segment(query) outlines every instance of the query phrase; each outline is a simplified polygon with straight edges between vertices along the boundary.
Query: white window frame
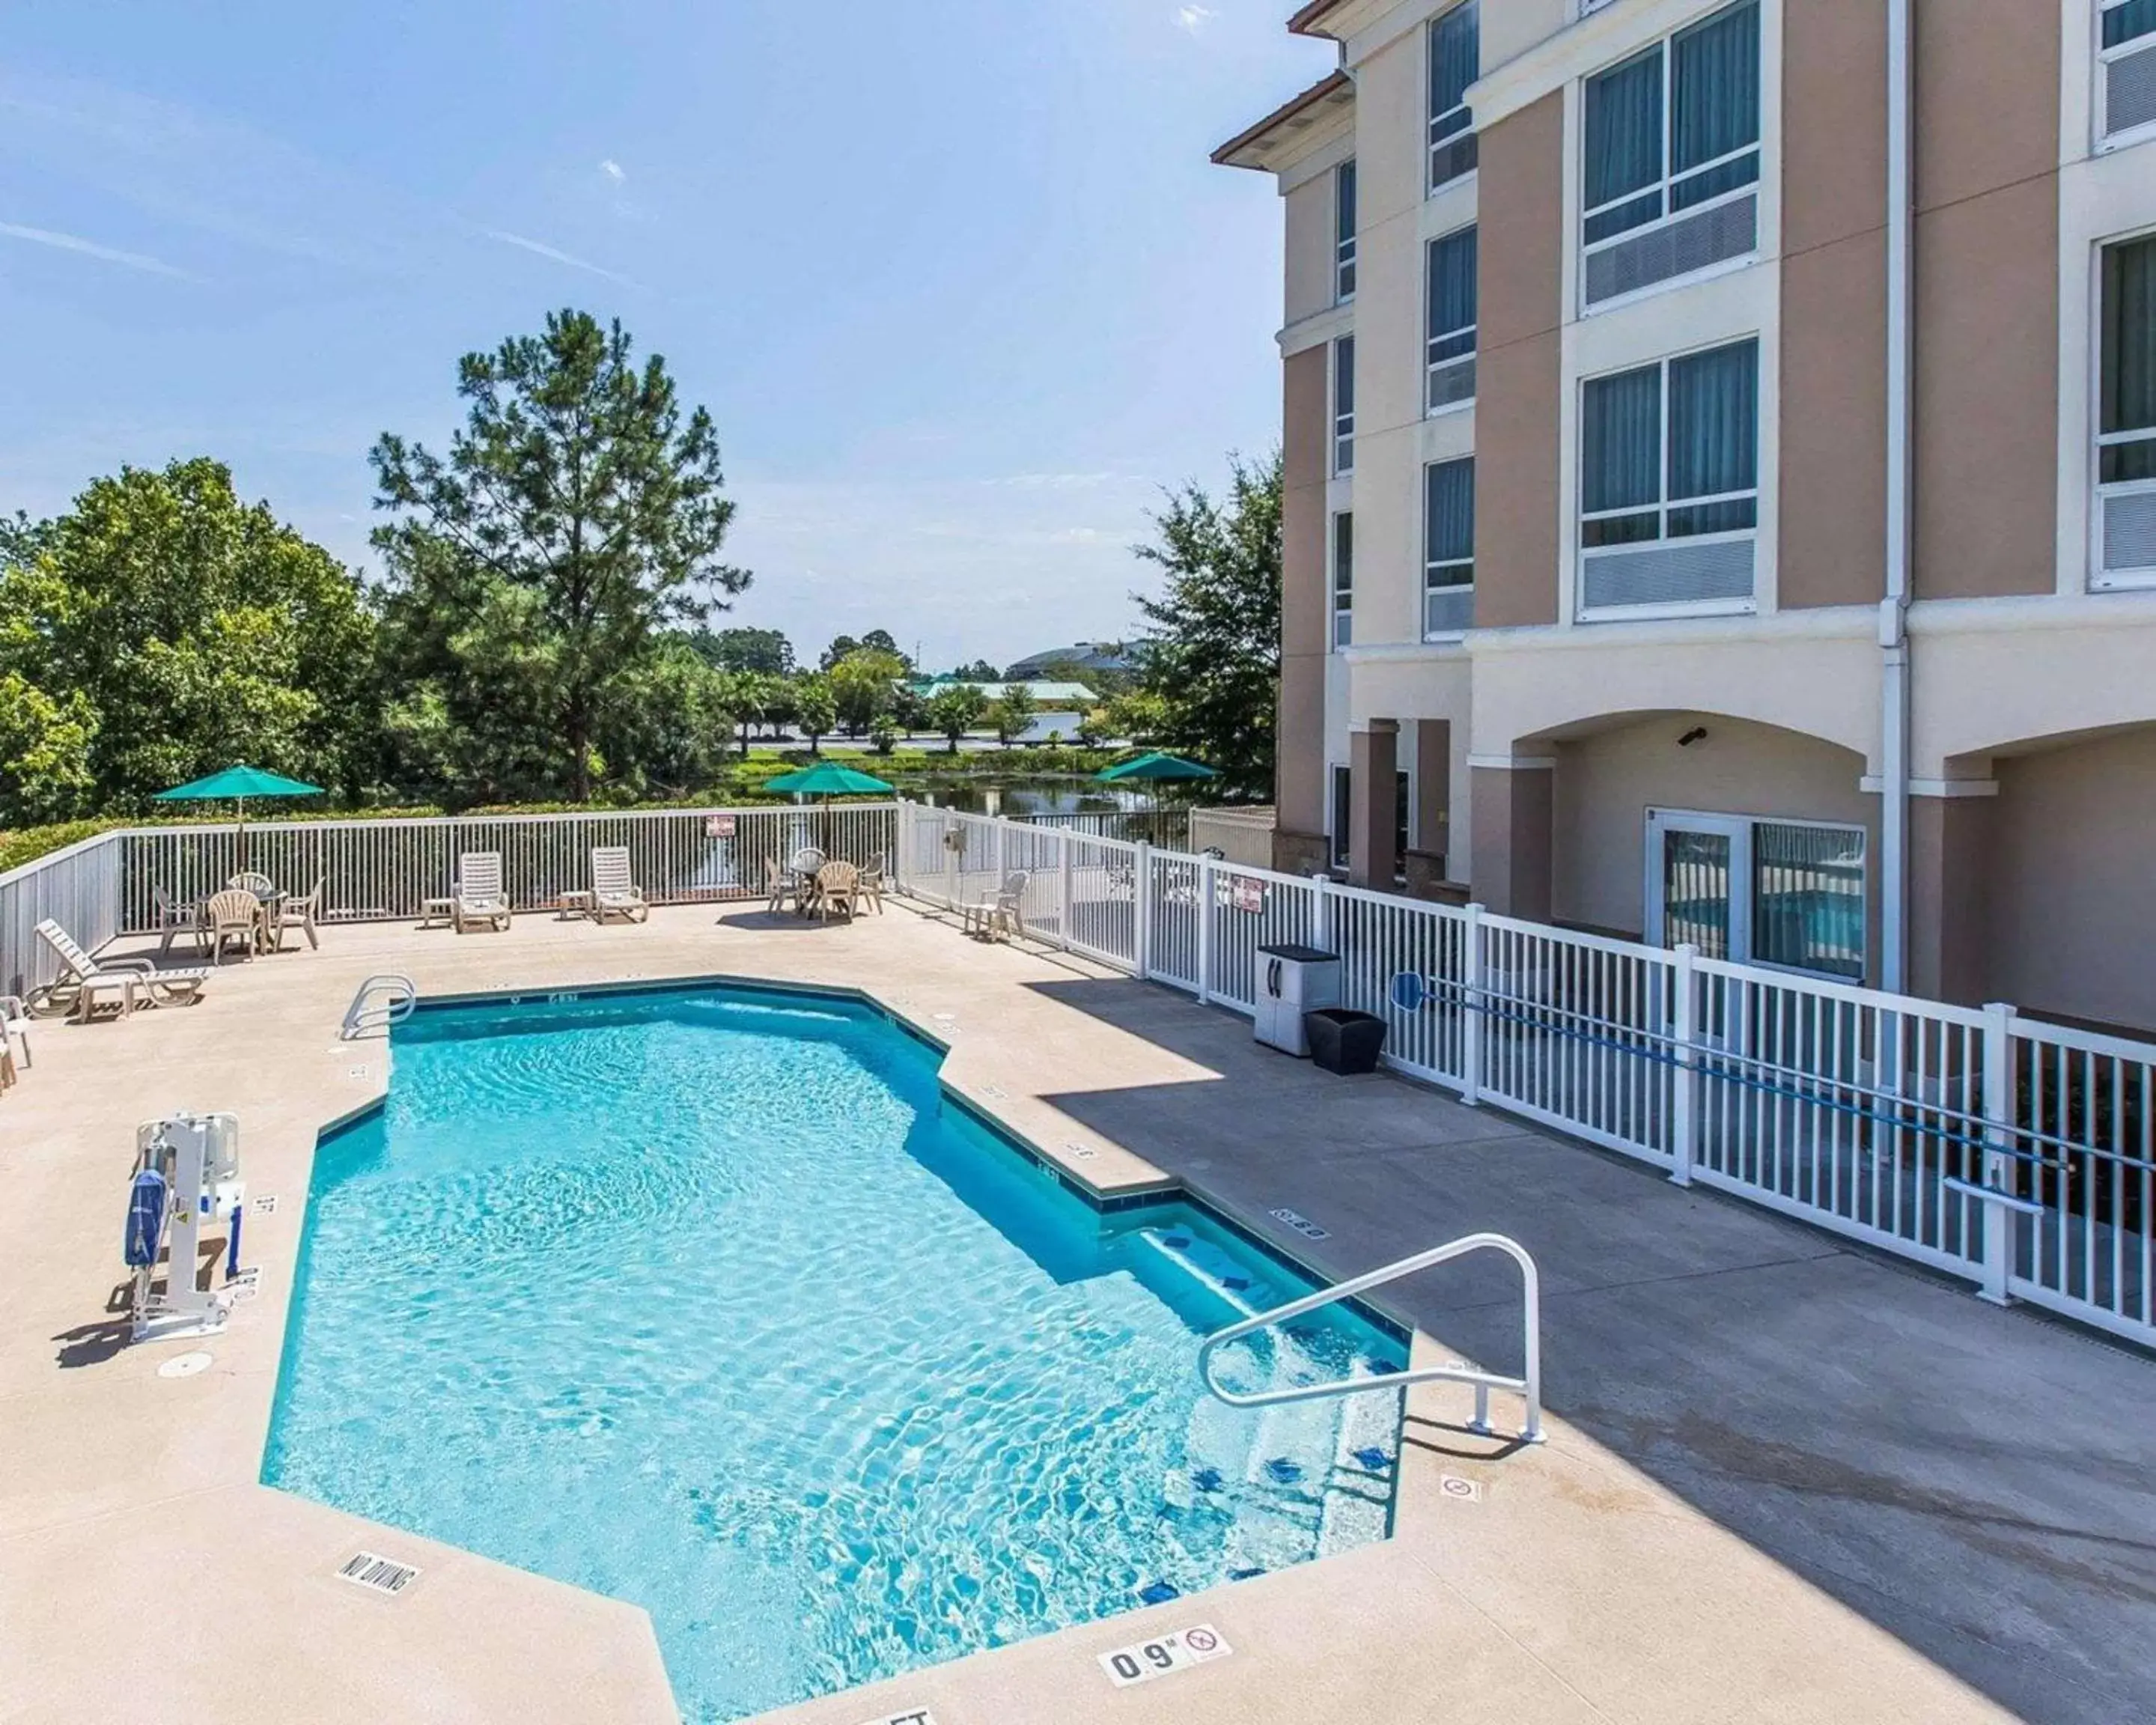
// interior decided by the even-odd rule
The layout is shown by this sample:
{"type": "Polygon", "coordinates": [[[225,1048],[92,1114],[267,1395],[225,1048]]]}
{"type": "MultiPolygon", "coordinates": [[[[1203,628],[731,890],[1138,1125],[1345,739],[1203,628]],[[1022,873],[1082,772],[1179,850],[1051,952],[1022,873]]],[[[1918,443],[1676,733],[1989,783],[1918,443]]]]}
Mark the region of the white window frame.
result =
{"type": "MultiPolygon", "coordinates": [[[[1759,197],[1766,172],[1763,157],[1765,83],[1763,63],[1761,136],[1748,144],[1677,173],[1673,172],[1673,56],[1670,49],[1676,38],[1747,3],[1745,0],[1732,1],[1584,77],[1580,91],[1583,162],[1579,223],[1579,278],[1584,284],[1588,258],[1747,197],[1759,197]],[[1661,173],[1659,180],[1588,208],[1584,204],[1584,116],[1587,85],[1651,53],[1659,54],[1661,85],[1661,173]],[[1758,171],[1751,181],[1679,210],[1672,210],[1671,196],[1676,183],[1705,175],[1749,155],[1758,158],[1758,171]],[[1593,242],[1586,239],[1587,226],[1596,216],[1653,195],[1660,197],[1661,215],[1593,242]]],[[[1594,301],[1589,315],[1598,315],[1646,297],[1752,265],[1758,259],[1761,223],[1755,219],[1753,248],[1748,253],[1656,282],[1633,292],[1594,301]]],[[[1760,51],[1763,63],[1766,45],[1763,33],[1760,51]]]]}
{"type": "Polygon", "coordinates": [[[1331,514],[1327,556],[1330,605],[1330,650],[1338,652],[1353,644],[1354,537],[1353,510],[1335,511],[1331,514]]]}
{"type": "Polygon", "coordinates": [[[1424,549],[1423,572],[1423,639],[1426,641],[1464,639],[1466,630],[1453,629],[1434,630],[1430,627],[1430,601],[1434,593],[1474,594],[1474,546],[1471,544],[1467,558],[1433,561],[1429,557],[1430,533],[1430,475],[1433,470],[1463,460],[1471,465],[1476,458],[1471,454],[1424,463],[1422,542],[1424,549]],[[1467,581],[1433,584],[1432,576],[1440,571],[1464,567],[1470,572],[1467,581]]]}
{"type": "MultiPolygon", "coordinates": [[[[1759,426],[1755,425],[1755,479],[1751,489],[1673,500],[1669,495],[1670,437],[1669,371],[1672,362],[1750,341],[1755,346],[1755,368],[1762,338],[1754,335],[1717,341],[1641,363],[1630,364],[1579,379],[1577,407],[1577,476],[1574,501],[1576,562],[1581,564],[1594,553],[1643,549],[1653,546],[1697,546],[1758,541],[1761,490],[1758,470],[1762,455],[1759,426]],[[1660,394],[1657,502],[1591,511],[1584,510],[1586,395],[1592,384],[1651,368],[1656,369],[1660,394]],[[1667,516],[1673,508],[1693,508],[1748,500],[1753,503],[1755,520],[1751,528],[1676,536],[1669,534],[1667,516]],[[1644,515],[1651,508],[1659,517],[1659,535],[1605,546],[1589,546],[1585,531],[1589,521],[1644,515]]],[[[1723,614],[1754,609],[1755,600],[1706,599],[1670,605],[1580,607],[1578,614],[1584,619],[1672,615],[1723,614]]],[[[1755,372],[1755,404],[1763,421],[1767,409],[1755,372]]]]}
{"type": "Polygon", "coordinates": [[[1432,405],[1439,377],[1464,367],[1474,367],[1477,358],[1476,338],[1479,329],[1479,281],[1477,288],[1476,321],[1461,327],[1431,335],[1429,331],[1436,287],[1434,265],[1437,246],[1463,234],[1477,230],[1480,223],[1471,222],[1427,240],[1424,245],[1424,296],[1423,327],[1425,332],[1424,418],[1435,418],[1473,407],[1476,397],[1473,393],[1455,401],[1432,405]],[[1466,353],[1435,357],[1435,350],[1443,343],[1457,341],[1462,335],[1470,338],[1466,353]]]}
{"type": "Polygon", "coordinates": [[[2113,134],[2109,131],[2107,116],[2108,68],[2116,60],[2156,49],[2156,28],[2109,49],[2101,46],[2103,17],[2127,0],[2097,0],[2092,41],[2096,49],[2092,101],[2096,121],[2095,153],[2108,153],[2156,137],[2156,121],[2147,122],[2113,134]]]}
{"type": "Polygon", "coordinates": [[[1358,219],[1359,189],[1356,161],[1353,157],[1335,167],[1333,180],[1336,240],[1334,302],[1337,306],[1352,304],[1356,293],[1358,244],[1354,223],[1358,219]],[[1342,189],[1350,184],[1357,187],[1353,209],[1342,189]],[[1344,220],[1348,228],[1344,236],[1340,231],[1344,220]]]}
{"type": "Polygon", "coordinates": [[[1425,196],[1472,178],[1479,172],[1479,159],[1461,172],[1440,181],[1436,176],[1438,152],[1463,136],[1474,135],[1471,105],[1463,100],[1440,113],[1432,111],[1436,97],[1434,83],[1435,34],[1442,23],[1467,4],[1479,4],[1479,0],[1460,0],[1460,3],[1447,7],[1427,23],[1424,41],[1424,113],[1428,116],[1424,163],[1425,196]],[[1465,125],[1450,125],[1456,116],[1465,116],[1465,125]]]}
{"type": "Polygon", "coordinates": [[[1353,400],[1355,386],[1355,337],[1352,332],[1335,338],[1330,344],[1330,376],[1332,432],[1332,474],[1336,477],[1347,477],[1353,473],[1356,415],[1353,400]],[[1343,375],[1346,380],[1349,402],[1344,411],[1342,407],[1343,375]]]}
{"type": "Polygon", "coordinates": [[[1853,987],[1863,987],[1871,971],[1873,851],[1868,829],[1853,823],[1651,806],[1646,810],[1645,829],[1645,944],[1659,947],[1666,946],[1666,881],[1662,865],[1662,835],[1671,830],[1716,834],[1730,839],[1730,935],[1727,962],[1853,987]],[[1864,951],[1858,978],[1773,962],[1756,956],[1753,950],[1755,875],[1754,835],[1762,824],[1851,834],[1858,839],[1863,860],[1864,951]]]}
{"type": "Polygon", "coordinates": [[[2089,420],[2090,447],[2089,583],[2092,591],[2108,591],[2156,587],[2156,565],[2112,572],[2104,567],[2104,512],[2107,500],[2156,493],[2156,479],[2104,483],[2102,480],[2102,451],[2107,448],[2156,439],[2156,429],[2141,429],[2108,434],[2102,431],[2104,295],[2104,256],[2110,248],[2156,239],[2156,228],[2108,237],[2097,244],[2092,252],[2089,420]]]}

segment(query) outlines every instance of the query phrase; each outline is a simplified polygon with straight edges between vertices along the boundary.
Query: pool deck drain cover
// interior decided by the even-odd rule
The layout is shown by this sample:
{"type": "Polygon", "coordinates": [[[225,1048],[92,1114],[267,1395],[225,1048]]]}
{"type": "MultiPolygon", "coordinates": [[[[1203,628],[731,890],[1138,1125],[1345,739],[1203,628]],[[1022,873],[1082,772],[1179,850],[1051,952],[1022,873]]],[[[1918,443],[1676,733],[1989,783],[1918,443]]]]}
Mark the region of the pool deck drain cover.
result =
{"type": "Polygon", "coordinates": [[[212,1365],[213,1357],[207,1352],[195,1351],[175,1356],[162,1363],[157,1369],[159,1378],[172,1379],[187,1378],[199,1373],[212,1365]]]}

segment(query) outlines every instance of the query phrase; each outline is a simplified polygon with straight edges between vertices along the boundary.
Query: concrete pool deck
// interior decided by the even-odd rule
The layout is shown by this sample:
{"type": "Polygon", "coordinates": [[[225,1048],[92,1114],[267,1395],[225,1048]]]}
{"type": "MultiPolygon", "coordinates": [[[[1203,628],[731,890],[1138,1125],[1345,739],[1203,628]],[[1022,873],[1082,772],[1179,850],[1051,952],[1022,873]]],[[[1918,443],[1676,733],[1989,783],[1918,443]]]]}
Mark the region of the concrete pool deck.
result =
{"type": "MultiPolygon", "coordinates": [[[[947,923],[895,904],[889,916],[828,929],[742,907],[663,910],[639,928],[521,916],[506,936],[370,926],[326,931],[322,947],[226,968],[200,1007],[34,1032],[35,1065],[0,1102],[0,1255],[9,1267],[0,1380],[0,1721],[665,1721],[675,1717],[656,1641],[643,1612],[258,1485],[316,1131],[381,1093],[385,1045],[337,1041],[338,1020],[362,977],[403,970],[429,996],[713,974],[860,988],[951,1046],[945,1081],[1096,1189],[1182,1181],[1320,1269],[1343,1276],[1477,1228],[1516,1234],[1541,1262],[1551,1442],[1517,1451],[1461,1433],[1467,1391],[1430,1386],[1411,1398],[1392,1541],[782,1711],[772,1720],[850,1725],[930,1709],[939,1725],[1109,1720],[1363,1722],[1469,1717],[1661,1722],[2041,1719],[2105,1725],[2156,1712],[2156,1363],[1772,1217],[1389,1076],[1342,1081],[1252,1046],[1247,1022],[1077,960],[963,940],[947,923]],[[249,1193],[280,1199],[246,1235],[264,1286],[211,1342],[124,1347],[118,1242],[136,1123],[179,1108],[237,1112],[249,1193]],[[1199,1623],[1213,1625],[1233,1656],[1126,1690],[1110,1686],[1098,1654],[1199,1623]],[[421,1579],[393,1601],[339,1582],[335,1568],[362,1548],[417,1563],[421,1579]],[[200,1376],[163,1380],[157,1366],[193,1348],[214,1356],[200,1376]],[[1310,1242],[1269,1219],[1285,1207],[1329,1230],[1310,1242]]],[[[1509,1266],[1462,1262],[1394,1290],[1424,1349],[1516,1365],[1518,1298],[1509,1266]]]]}

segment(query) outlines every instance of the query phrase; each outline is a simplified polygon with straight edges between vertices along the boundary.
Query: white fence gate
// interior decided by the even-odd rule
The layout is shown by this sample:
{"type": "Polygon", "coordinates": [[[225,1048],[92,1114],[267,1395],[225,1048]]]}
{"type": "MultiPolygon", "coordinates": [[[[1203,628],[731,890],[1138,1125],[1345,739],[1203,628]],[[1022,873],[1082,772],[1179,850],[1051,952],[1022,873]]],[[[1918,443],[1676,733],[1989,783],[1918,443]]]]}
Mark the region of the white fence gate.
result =
{"type": "Polygon", "coordinates": [[[948,909],[979,902],[1018,874],[1029,933],[1222,1006],[1252,1013],[1258,947],[1311,943],[1341,956],[1344,1004],[1386,1021],[1385,1060],[1397,1069],[1669,1170],[1673,1180],[1712,1186],[1974,1281],[1992,1298],[2022,1297],[2143,1343],[2156,1344],[2156,1047],[2025,1019],[2009,1007],[1964,1008],[1671,951],[1121,841],[902,803],[897,839],[904,891],[948,909]]]}

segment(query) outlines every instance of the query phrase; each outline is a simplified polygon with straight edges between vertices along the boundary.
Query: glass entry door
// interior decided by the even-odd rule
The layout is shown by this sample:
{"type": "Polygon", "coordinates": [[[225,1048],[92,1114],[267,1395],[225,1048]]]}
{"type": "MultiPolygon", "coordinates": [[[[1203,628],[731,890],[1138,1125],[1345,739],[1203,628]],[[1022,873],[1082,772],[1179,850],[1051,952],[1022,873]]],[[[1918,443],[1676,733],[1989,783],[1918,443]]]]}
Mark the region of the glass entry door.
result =
{"type": "Polygon", "coordinates": [[[1675,815],[1651,810],[1649,816],[1649,933],[1653,943],[1670,947],[1689,942],[1704,957],[1719,959],[1740,957],[1749,918],[1745,903],[1747,879],[1745,822],[1709,816],[1675,815]]]}

